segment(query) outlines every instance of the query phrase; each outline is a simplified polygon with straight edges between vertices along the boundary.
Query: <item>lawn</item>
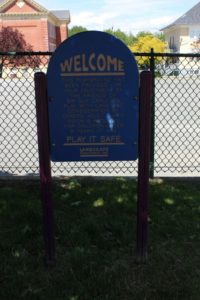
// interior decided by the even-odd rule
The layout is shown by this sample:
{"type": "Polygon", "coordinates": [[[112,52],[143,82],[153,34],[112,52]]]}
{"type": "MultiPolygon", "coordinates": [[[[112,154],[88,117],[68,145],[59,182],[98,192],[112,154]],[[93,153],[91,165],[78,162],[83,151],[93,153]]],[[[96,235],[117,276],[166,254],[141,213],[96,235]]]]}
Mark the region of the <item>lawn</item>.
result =
{"type": "Polygon", "coordinates": [[[43,262],[43,242],[41,222],[41,211],[39,181],[0,181],[0,255],[1,259],[0,270],[0,300],[16,300],[20,299],[35,300],[164,300],[178,299],[183,300],[200,300],[200,196],[199,181],[176,180],[170,181],[154,180],[150,182],[149,231],[148,256],[146,263],[138,264],[135,258],[136,234],[136,180],[122,178],[108,179],[94,179],[90,178],[80,179],[74,179],[54,181],[53,188],[55,211],[55,228],[57,255],[56,265],[46,268],[43,262]]]}

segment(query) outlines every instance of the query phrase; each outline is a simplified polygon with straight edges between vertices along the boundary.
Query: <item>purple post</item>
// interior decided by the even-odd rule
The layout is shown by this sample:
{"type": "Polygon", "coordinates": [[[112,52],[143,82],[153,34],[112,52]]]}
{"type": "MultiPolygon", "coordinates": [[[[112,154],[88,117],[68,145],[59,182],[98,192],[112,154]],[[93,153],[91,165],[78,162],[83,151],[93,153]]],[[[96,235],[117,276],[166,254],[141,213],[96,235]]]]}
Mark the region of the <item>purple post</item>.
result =
{"type": "Polygon", "coordinates": [[[149,172],[150,150],[150,138],[151,100],[151,71],[143,71],[140,75],[140,97],[139,120],[139,151],[138,174],[138,192],[137,215],[137,254],[137,258],[141,261],[145,260],[147,255],[147,247],[148,225],[148,209],[149,187],[149,172]]]}
{"type": "Polygon", "coordinates": [[[55,250],[54,227],[53,207],[52,194],[52,186],[51,167],[50,160],[49,137],[48,112],[46,75],[41,72],[36,73],[34,78],[35,82],[36,111],[37,123],[38,144],[39,158],[40,181],[41,187],[42,212],[43,216],[43,231],[45,247],[45,260],[47,264],[55,262],[55,250]]]}

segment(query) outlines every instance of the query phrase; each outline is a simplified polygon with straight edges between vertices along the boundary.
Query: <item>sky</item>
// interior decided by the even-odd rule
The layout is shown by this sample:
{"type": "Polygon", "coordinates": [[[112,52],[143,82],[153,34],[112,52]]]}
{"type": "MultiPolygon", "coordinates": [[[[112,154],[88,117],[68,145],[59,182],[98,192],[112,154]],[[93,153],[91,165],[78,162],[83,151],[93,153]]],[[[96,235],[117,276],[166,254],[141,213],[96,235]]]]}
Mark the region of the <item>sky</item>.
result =
{"type": "Polygon", "coordinates": [[[140,31],[146,31],[157,32],[174,21],[190,9],[200,1],[198,0],[121,0],[58,0],[54,1],[50,0],[36,0],[37,3],[50,10],[70,10],[71,19],[70,28],[76,25],[85,27],[89,30],[99,30],[112,29],[116,30],[119,29],[127,33],[137,34],[140,31]]]}

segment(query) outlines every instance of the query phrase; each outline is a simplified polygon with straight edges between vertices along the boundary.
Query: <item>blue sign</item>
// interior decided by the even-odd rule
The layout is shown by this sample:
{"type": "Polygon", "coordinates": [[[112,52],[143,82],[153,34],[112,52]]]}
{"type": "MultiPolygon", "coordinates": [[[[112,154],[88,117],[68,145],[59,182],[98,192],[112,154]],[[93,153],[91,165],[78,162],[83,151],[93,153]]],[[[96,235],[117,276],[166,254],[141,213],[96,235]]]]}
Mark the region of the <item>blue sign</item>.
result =
{"type": "Polygon", "coordinates": [[[134,57],[125,44],[111,35],[103,32],[95,31],[88,31],[74,35],[63,42],[57,49],[50,60],[48,68],[47,76],[49,107],[49,117],[50,137],[51,157],[52,161],[110,161],[133,160],[137,159],[138,155],[138,126],[139,104],[139,76],[136,62],[134,57]]]}

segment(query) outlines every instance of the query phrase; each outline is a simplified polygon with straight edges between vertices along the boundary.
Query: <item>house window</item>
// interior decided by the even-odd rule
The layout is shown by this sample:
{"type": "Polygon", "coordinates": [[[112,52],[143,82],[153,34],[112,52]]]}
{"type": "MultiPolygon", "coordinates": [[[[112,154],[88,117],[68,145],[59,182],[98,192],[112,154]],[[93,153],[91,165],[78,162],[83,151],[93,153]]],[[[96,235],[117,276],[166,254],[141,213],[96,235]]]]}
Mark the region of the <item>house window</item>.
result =
{"type": "Polygon", "coordinates": [[[56,48],[56,45],[52,43],[49,43],[49,50],[50,52],[54,52],[56,48]]]}
{"type": "Polygon", "coordinates": [[[171,50],[172,46],[172,39],[170,35],[169,47],[171,50]]]}
{"type": "Polygon", "coordinates": [[[191,39],[199,39],[200,37],[200,29],[191,29],[190,31],[190,35],[189,33],[191,39]]]}
{"type": "Polygon", "coordinates": [[[52,23],[48,23],[48,34],[50,38],[56,38],[56,31],[55,27],[52,23]]]}
{"type": "Polygon", "coordinates": [[[170,36],[169,47],[171,49],[175,50],[176,46],[175,48],[175,40],[174,36],[170,36]]]}

